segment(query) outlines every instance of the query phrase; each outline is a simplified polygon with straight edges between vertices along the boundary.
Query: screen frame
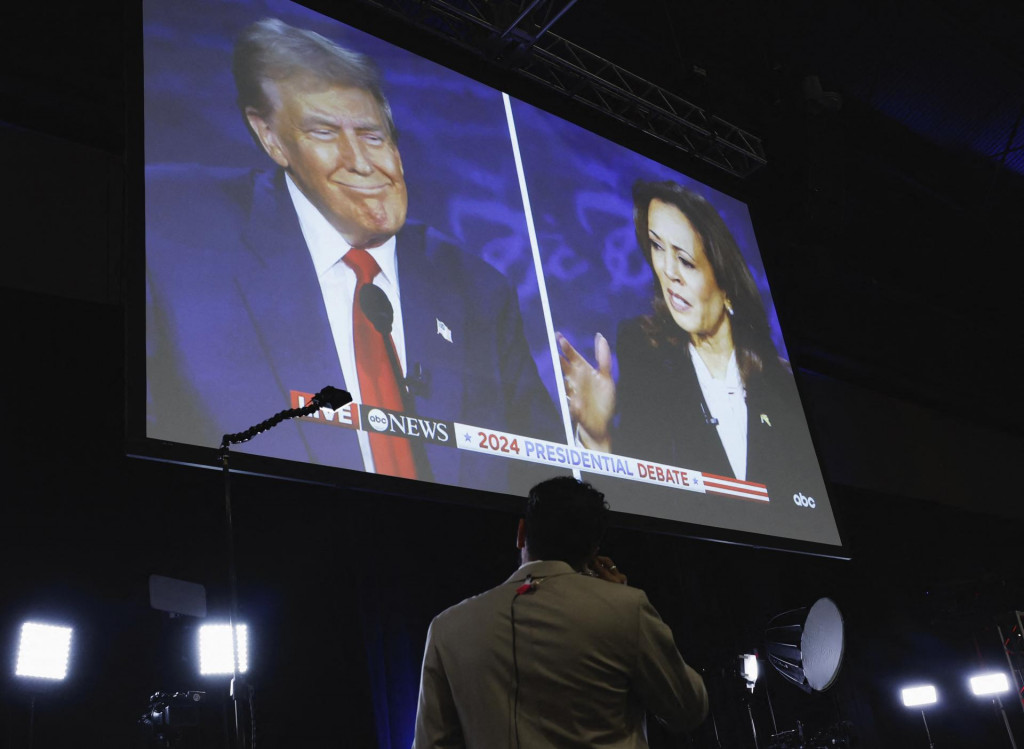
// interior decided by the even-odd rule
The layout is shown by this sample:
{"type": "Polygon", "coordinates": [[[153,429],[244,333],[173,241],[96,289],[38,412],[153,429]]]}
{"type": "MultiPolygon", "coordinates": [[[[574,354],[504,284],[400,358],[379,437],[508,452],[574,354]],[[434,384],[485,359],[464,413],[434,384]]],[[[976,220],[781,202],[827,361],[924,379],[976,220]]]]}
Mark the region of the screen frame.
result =
{"type": "MultiPolygon", "coordinates": [[[[572,101],[475,52],[437,34],[424,34],[422,30],[395,12],[362,4],[347,7],[342,15],[322,2],[296,3],[522,101],[683,174],[747,206],[756,236],[758,205],[748,183],[591,108],[572,101]]],[[[223,464],[218,446],[200,447],[146,437],[146,419],[145,178],[144,86],[143,65],[143,1],[126,4],[127,51],[125,245],[124,261],[125,297],[125,453],[130,457],[221,470],[223,464]]],[[[232,472],[332,487],[340,490],[363,492],[510,512],[521,512],[523,498],[481,490],[417,481],[359,471],[231,452],[229,465],[232,472]]],[[[822,473],[840,542],[839,546],[614,511],[612,525],[626,529],[838,559],[851,559],[841,513],[836,504],[834,487],[822,473]]],[[[819,471],[822,467],[817,435],[807,415],[797,362],[787,342],[794,379],[819,471]]],[[[773,298],[785,341],[787,325],[774,287],[773,298]]],[[[770,263],[761,252],[767,278],[771,279],[770,263]]],[[[599,476],[594,478],[595,485],[602,489],[599,476]]],[[[252,425],[238,425],[239,431],[252,425]]]]}

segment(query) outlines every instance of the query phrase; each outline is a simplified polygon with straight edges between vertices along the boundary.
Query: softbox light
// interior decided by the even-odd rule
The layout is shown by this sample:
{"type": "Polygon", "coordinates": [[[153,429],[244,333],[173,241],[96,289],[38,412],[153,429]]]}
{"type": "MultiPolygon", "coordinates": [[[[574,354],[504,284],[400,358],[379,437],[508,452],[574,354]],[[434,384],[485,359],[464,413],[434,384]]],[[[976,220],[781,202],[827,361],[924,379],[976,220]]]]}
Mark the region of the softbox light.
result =
{"type": "Polygon", "coordinates": [[[765,647],[768,662],[788,681],[806,692],[823,691],[830,687],[838,675],[844,651],[844,629],[842,616],[832,599],[821,598],[808,608],[800,608],[777,615],[768,624],[765,635],[765,647]]]}

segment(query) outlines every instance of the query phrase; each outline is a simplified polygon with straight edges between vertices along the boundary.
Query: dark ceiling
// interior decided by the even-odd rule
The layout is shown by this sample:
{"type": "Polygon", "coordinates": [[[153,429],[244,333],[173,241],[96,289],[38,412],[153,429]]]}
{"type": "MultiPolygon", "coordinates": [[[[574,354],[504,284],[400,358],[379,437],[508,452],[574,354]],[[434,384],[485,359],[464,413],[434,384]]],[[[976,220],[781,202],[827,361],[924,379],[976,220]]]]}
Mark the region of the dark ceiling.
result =
{"type": "MultiPolygon", "coordinates": [[[[705,171],[699,176],[750,201],[791,355],[798,366],[1020,433],[1024,399],[1010,381],[1020,346],[1017,313],[1024,241],[1024,53],[1024,2],[929,0],[837,2],[727,0],[710,4],[662,0],[579,0],[550,30],[762,137],[769,164],[745,180],[705,171]]],[[[5,43],[0,50],[0,121],[124,157],[126,112],[138,10],[135,0],[101,0],[95,3],[24,3],[4,10],[5,43]]],[[[335,2],[310,2],[311,6],[373,30],[393,21],[395,8],[406,7],[429,19],[431,2],[335,2]]],[[[566,0],[543,0],[528,16],[522,28],[540,28],[566,0]]],[[[446,44],[406,26],[402,33],[445,63],[446,44]]],[[[680,153],[650,150],[684,172],[699,168],[680,153]]],[[[530,3],[494,1],[509,18],[530,3]]],[[[582,123],[600,131],[604,123],[598,118],[582,123]]],[[[472,10],[470,1],[447,3],[472,10]]]]}

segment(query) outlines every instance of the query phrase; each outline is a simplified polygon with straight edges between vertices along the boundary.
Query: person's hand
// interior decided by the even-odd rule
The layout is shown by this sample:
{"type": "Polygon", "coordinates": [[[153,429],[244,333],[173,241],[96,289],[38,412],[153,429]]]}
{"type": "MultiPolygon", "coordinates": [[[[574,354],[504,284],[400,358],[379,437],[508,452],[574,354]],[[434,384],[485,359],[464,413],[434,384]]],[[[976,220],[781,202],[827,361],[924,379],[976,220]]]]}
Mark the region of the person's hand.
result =
{"type": "Polygon", "coordinates": [[[620,584],[627,584],[627,576],[619,571],[612,559],[606,556],[595,556],[585,565],[585,569],[592,571],[593,575],[609,582],[620,584]]]}
{"type": "Polygon", "coordinates": [[[595,337],[595,352],[597,367],[593,367],[561,334],[557,333],[557,340],[561,352],[560,361],[571,418],[578,427],[578,433],[583,446],[608,453],[611,449],[611,440],[609,430],[615,407],[615,384],[611,376],[611,351],[607,340],[598,332],[595,337]]]}

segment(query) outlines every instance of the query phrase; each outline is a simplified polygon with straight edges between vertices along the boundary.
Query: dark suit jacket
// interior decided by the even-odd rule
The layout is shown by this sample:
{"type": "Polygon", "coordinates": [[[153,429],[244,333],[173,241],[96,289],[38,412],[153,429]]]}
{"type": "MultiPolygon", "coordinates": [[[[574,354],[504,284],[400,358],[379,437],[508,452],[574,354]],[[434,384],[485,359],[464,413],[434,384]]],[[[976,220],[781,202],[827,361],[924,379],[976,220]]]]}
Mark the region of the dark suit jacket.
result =
{"type": "Polygon", "coordinates": [[[496,749],[516,746],[516,727],[522,749],[567,749],[578,748],[639,749],[648,745],[643,731],[645,709],[654,713],[674,730],[690,729],[703,719],[709,706],[702,678],[682,659],[668,628],[641,590],[577,574],[565,561],[541,561],[522,567],[501,585],[448,609],[432,621],[425,650],[413,749],[496,749]],[[516,597],[515,592],[529,574],[540,581],[535,591],[516,597]],[[518,706],[515,702],[515,673],[519,675],[518,706]],[[516,656],[513,660],[513,614],[516,656]]]}
{"type": "MultiPolygon", "coordinates": [[[[617,388],[618,425],[613,435],[613,452],[727,477],[735,477],[715,426],[707,422],[701,405],[705,401],[686,345],[653,346],[637,318],[621,323],[616,344],[619,373],[617,388]]],[[[802,409],[793,378],[780,366],[765,376],[747,384],[748,446],[746,480],[767,485],[770,498],[788,503],[796,491],[823,493],[814,450],[808,435],[802,409]]]]}
{"type": "MultiPolygon", "coordinates": [[[[147,331],[148,436],[182,443],[216,446],[224,433],[239,432],[288,407],[291,389],[315,393],[327,384],[345,388],[319,284],[282,173],[161,166],[147,171],[147,331]]],[[[424,372],[414,403],[418,415],[550,439],[560,439],[559,419],[527,346],[516,293],[499,272],[426,227],[409,223],[396,236],[407,366],[424,372]],[[438,319],[452,331],[451,343],[436,332],[438,319]]],[[[353,430],[294,420],[261,435],[243,449],[256,454],[362,470],[361,456],[353,430]]],[[[438,445],[427,445],[427,455],[436,481],[523,494],[528,487],[514,480],[525,464],[438,445]]]]}

